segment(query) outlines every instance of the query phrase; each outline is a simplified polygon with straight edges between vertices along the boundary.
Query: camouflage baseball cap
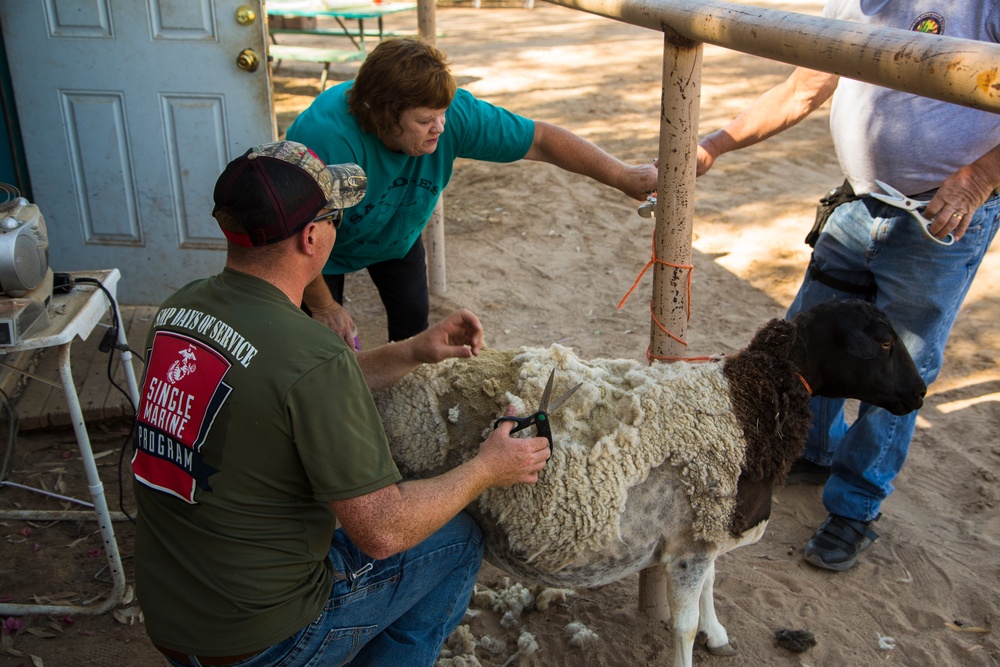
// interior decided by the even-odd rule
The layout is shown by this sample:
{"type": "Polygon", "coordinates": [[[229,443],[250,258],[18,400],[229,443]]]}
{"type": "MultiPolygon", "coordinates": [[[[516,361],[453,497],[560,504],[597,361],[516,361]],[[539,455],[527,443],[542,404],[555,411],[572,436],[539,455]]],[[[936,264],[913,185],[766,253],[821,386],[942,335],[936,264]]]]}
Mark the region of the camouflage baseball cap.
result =
{"type": "Polygon", "coordinates": [[[341,209],[356,205],[362,200],[366,192],[367,178],[360,166],[349,163],[326,166],[308,147],[296,142],[284,141],[253,147],[242,156],[230,162],[216,183],[214,194],[215,206],[213,212],[228,239],[241,246],[260,246],[278,242],[292,236],[313,219],[324,209],[341,209]]]}

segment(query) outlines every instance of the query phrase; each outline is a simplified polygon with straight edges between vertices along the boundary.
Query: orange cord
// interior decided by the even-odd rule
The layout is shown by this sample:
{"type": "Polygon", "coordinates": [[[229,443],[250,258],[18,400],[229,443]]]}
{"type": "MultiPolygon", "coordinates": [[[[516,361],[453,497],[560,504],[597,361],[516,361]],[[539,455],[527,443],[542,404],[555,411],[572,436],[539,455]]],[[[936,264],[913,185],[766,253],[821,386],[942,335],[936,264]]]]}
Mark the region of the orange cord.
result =
{"type": "MultiPolygon", "coordinates": [[[[691,309],[691,288],[694,266],[677,264],[661,260],[656,257],[655,244],[655,231],[654,229],[652,247],[651,258],[642,269],[631,287],[617,305],[617,309],[621,309],[626,301],[636,288],[647,270],[656,263],[687,270],[686,319],[690,321],[691,309]]],[[[720,360],[720,356],[680,357],[668,357],[652,355],[648,346],[645,354],[647,362],[651,364],[653,360],[668,361],[705,362],[720,360]]],[[[665,328],[656,317],[653,308],[652,300],[650,300],[649,308],[652,319],[661,330],[671,338],[687,347],[688,343],[665,328]]],[[[810,385],[802,375],[798,374],[799,379],[809,394],[813,393],[810,385]]]]}
{"type": "MultiPolygon", "coordinates": [[[[634,291],[648,269],[655,264],[660,264],[687,271],[686,292],[686,319],[690,321],[691,309],[691,288],[694,266],[671,263],[660,259],[656,256],[655,245],[655,231],[654,229],[651,258],[642,269],[631,287],[617,305],[617,309],[621,309],[629,297],[634,291]]],[[[713,357],[664,357],[653,355],[648,347],[645,355],[649,363],[653,359],[664,361],[705,361],[713,359],[713,357]]],[[[650,300],[649,307],[651,317],[654,323],[668,336],[682,345],[687,347],[688,343],[670,331],[657,319],[653,309],[652,299],[650,300]]]]}

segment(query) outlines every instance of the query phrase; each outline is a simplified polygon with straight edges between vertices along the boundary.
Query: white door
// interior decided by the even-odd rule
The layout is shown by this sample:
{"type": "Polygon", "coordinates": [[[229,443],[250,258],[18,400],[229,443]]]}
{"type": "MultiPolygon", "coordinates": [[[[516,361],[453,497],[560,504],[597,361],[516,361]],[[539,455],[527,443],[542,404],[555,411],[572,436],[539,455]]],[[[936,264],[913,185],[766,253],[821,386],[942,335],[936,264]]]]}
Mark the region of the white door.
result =
{"type": "Polygon", "coordinates": [[[224,264],[225,242],[211,214],[214,183],[228,162],[251,146],[276,139],[265,45],[266,28],[260,0],[0,0],[0,23],[9,61],[33,195],[46,221],[50,242],[50,266],[56,271],[120,268],[122,278],[117,289],[122,304],[155,304],[192,279],[217,273],[224,264]],[[254,72],[238,67],[238,56],[248,48],[260,59],[254,72]]]}

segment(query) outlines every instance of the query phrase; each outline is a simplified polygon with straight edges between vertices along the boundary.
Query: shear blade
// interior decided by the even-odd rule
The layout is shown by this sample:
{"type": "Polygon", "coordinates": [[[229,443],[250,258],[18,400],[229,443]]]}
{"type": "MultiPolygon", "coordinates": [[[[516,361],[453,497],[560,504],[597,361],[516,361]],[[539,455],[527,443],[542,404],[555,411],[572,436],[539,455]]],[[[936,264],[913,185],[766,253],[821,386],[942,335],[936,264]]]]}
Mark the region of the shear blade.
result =
{"type": "Polygon", "coordinates": [[[555,369],[553,369],[550,374],[540,400],[538,411],[541,412],[551,413],[557,409],[576,391],[582,386],[582,382],[563,393],[550,404],[550,400],[554,384],[555,369]]]}
{"type": "Polygon", "coordinates": [[[547,411],[554,383],[554,379],[555,369],[553,369],[550,374],[540,399],[538,411],[543,412],[547,411]]]}
{"type": "Polygon", "coordinates": [[[576,385],[564,393],[558,398],[554,401],[548,411],[551,413],[558,409],[569,397],[581,387],[583,383],[581,382],[576,385]]]}
{"type": "MultiPolygon", "coordinates": [[[[880,188],[893,197],[900,199],[904,199],[906,198],[904,194],[886,183],[876,179],[875,182],[880,188]]],[[[871,194],[875,197],[875,192],[871,194]]]]}

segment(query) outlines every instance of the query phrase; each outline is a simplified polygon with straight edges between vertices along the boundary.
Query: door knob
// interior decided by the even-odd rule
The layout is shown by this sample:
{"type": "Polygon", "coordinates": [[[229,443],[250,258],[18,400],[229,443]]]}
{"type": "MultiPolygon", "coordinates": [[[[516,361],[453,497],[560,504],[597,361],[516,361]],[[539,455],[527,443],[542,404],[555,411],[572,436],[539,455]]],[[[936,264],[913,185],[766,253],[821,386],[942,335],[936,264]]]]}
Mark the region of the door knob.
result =
{"type": "Polygon", "coordinates": [[[250,72],[256,71],[260,63],[260,57],[252,48],[247,48],[241,51],[236,60],[237,68],[250,72]]]}
{"type": "Polygon", "coordinates": [[[236,19],[239,24],[244,25],[249,25],[253,23],[256,17],[254,10],[248,6],[242,4],[236,11],[236,19]]]}

